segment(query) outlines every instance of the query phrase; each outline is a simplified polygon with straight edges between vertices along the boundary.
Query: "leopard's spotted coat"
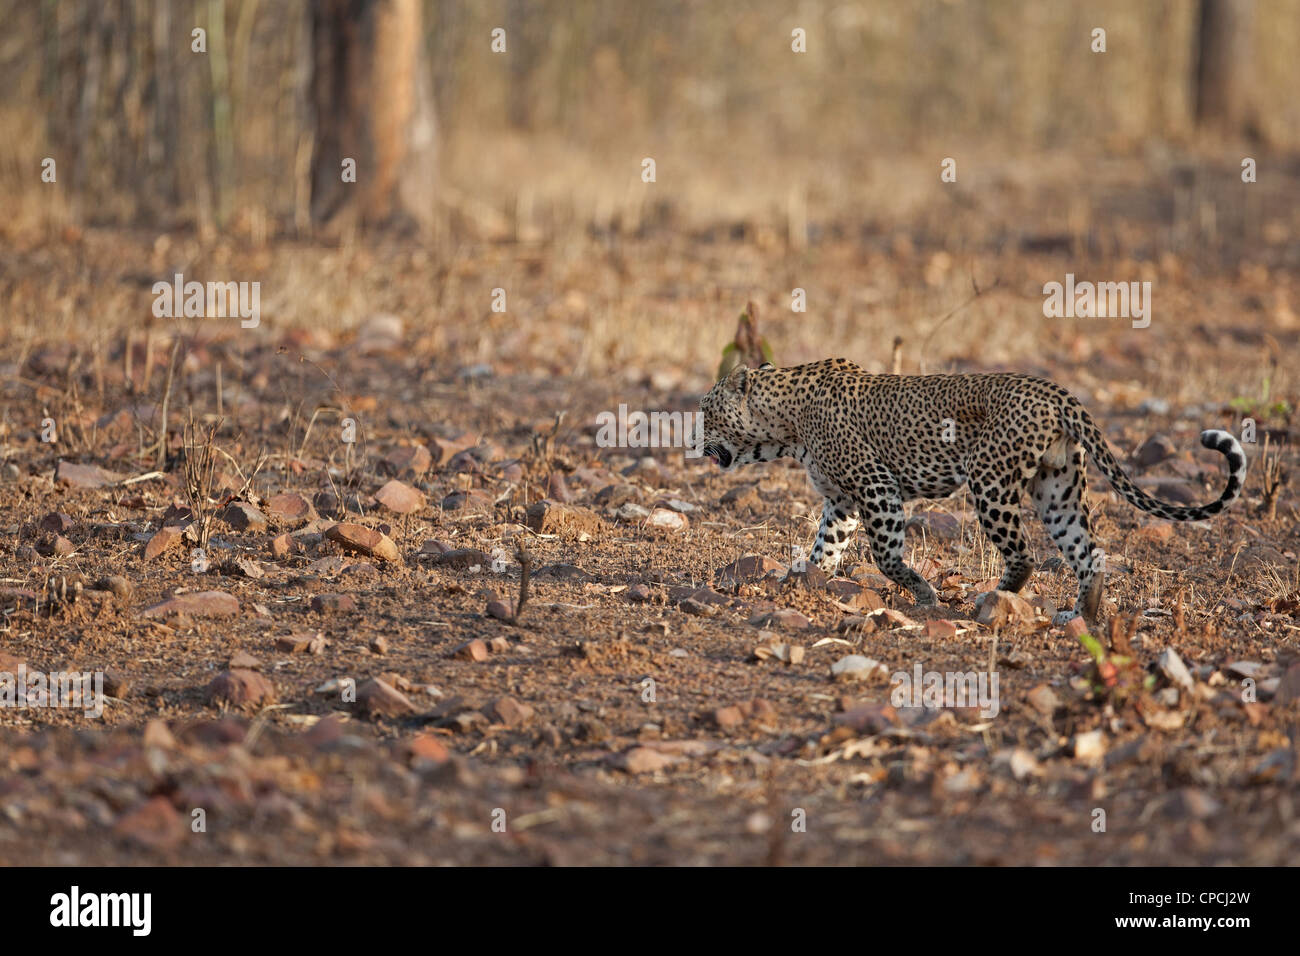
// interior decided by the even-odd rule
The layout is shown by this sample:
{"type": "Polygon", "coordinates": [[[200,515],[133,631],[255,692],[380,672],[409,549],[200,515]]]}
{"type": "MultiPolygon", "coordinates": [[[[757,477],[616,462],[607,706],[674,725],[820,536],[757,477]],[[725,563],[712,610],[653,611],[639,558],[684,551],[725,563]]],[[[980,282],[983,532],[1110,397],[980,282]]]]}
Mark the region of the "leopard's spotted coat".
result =
{"type": "Polygon", "coordinates": [[[1119,465],[1087,410],[1061,386],[1032,376],[999,373],[911,376],[872,374],[841,358],[787,368],[735,369],[702,399],[704,453],[724,468],[790,456],[802,463],[825,503],[811,559],[833,573],[852,532],[862,524],[880,572],[912,593],[919,604],[934,604],[935,592],[923,578],[904,563],[904,500],[945,496],[968,482],[981,526],[1006,561],[998,589],[1019,592],[1034,568],[1021,525],[1020,504],[1027,490],[1051,536],[1078,577],[1078,597],[1073,610],[1056,615],[1058,624],[1080,614],[1093,621],[1102,596],[1103,572],[1092,544],[1086,498],[1086,451],[1119,494],[1141,510],[1171,520],[1198,520],[1220,513],[1241,494],[1247,460],[1236,438],[1222,430],[1203,431],[1200,443],[1226,455],[1229,471],[1227,485],[1218,500],[1199,507],[1181,507],[1155,499],[1137,487],[1119,465]]]}

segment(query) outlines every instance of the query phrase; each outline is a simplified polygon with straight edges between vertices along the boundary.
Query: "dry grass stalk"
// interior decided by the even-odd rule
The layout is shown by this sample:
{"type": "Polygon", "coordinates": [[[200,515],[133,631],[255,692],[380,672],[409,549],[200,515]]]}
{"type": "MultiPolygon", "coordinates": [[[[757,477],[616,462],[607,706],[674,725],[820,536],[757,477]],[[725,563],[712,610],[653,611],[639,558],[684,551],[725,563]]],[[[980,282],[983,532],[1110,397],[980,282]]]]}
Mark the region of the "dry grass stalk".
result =
{"type": "Polygon", "coordinates": [[[193,532],[199,549],[207,549],[214,512],[211,499],[214,488],[217,450],[215,444],[216,435],[222,423],[219,419],[204,432],[195,427],[192,412],[184,430],[184,487],[191,514],[193,532]]]}

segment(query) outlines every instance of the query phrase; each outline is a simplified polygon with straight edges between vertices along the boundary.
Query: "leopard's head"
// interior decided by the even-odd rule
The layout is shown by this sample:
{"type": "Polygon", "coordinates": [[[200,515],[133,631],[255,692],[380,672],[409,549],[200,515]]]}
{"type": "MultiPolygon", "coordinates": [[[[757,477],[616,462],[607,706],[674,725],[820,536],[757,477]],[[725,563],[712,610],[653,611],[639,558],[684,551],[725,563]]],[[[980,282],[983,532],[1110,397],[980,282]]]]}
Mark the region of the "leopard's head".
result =
{"type": "MultiPolygon", "coordinates": [[[[740,365],[715,384],[700,402],[702,421],[702,454],[716,462],[723,470],[758,460],[758,447],[774,440],[771,425],[750,401],[756,377],[755,371],[740,365]]],[[[767,371],[772,366],[765,364],[759,371],[767,371]]]]}

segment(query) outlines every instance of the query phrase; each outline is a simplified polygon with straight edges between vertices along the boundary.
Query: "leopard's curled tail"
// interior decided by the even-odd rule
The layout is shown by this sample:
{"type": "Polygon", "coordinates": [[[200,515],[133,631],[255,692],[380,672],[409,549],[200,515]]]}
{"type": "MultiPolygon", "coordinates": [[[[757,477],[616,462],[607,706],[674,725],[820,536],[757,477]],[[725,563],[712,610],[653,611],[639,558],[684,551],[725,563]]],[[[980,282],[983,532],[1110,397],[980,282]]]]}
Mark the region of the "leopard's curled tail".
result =
{"type": "Polygon", "coordinates": [[[1226,457],[1229,471],[1226,487],[1217,500],[1200,506],[1177,506],[1154,498],[1136,486],[1113,455],[1104,437],[1084,407],[1072,398],[1063,402],[1061,413],[1062,426],[1069,435],[1081,443],[1117,492],[1137,508],[1161,518],[1182,521],[1202,520],[1222,512],[1239,497],[1243,488],[1246,471],[1246,457],[1238,440],[1227,431],[1216,429],[1204,430],[1199,437],[1203,446],[1219,451],[1226,457]]]}

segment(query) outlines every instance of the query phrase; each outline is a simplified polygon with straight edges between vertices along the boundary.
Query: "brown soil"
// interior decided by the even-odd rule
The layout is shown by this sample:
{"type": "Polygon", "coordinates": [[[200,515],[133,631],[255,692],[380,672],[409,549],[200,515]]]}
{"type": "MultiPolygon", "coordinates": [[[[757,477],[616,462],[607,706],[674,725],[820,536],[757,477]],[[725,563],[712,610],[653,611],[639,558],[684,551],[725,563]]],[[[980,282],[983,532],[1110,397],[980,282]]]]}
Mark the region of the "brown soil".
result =
{"type": "MultiPolygon", "coordinates": [[[[644,239],[566,249],[482,246],[437,269],[399,249],[206,250],[195,278],[319,275],[320,320],[277,325],[269,279],[261,328],[242,331],[234,319],[135,324],[153,301],[137,276],[173,271],[154,240],[91,232],[7,252],[3,303],[15,319],[0,355],[2,669],[108,672],[114,691],[99,719],[68,708],[0,710],[0,863],[425,863],[1280,864],[1300,855],[1296,792],[1298,527],[1295,488],[1283,486],[1273,516],[1262,513],[1265,435],[1294,475],[1293,377],[1298,334],[1283,269],[1193,275],[1171,257],[1151,266],[1162,298],[1151,329],[1042,317],[1038,285],[1067,271],[1059,260],[1014,255],[975,263],[987,292],[922,347],[937,318],[968,295],[968,271],[932,254],[829,241],[793,268],[779,251],[744,239],[644,239]],[[1199,429],[1259,423],[1244,498],[1229,514],[1197,526],[1149,521],[1093,478],[1098,543],[1110,553],[1106,616],[1133,657],[1095,669],[1081,641],[1038,617],[993,630],[976,622],[972,598],[999,569],[964,496],[909,505],[910,514],[941,513],[909,530],[911,561],[942,588],[943,606],[926,614],[876,576],[860,541],[848,551],[847,571],[905,617],[857,621],[817,579],[784,579],[794,545],[810,546],[820,506],[802,471],[783,461],[726,474],[675,449],[597,448],[596,413],[627,408],[689,411],[708,384],[751,281],[766,274],[763,331],[783,364],[840,354],[885,371],[894,334],[902,334],[907,369],[1008,368],[1051,376],[1084,398],[1122,459],[1162,494],[1209,501],[1222,487],[1221,457],[1198,447],[1199,429]],[[987,671],[999,676],[1000,709],[891,707],[889,673],[987,671]],[[186,426],[192,414],[198,443],[215,427],[210,540],[198,565],[186,486],[186,426]],[[345,283],[404,321],[335,321],[329,299],[345,283]],[[397,554],[358,554],[332,525],[341,520],[383,533],[397,554]],[[762,580],[720,582],[717,571],[751,553],[782,565],[762,580]],[[830,666],[849,653],[882,661],[886,676],[837,682],[830,666]],[[176,613],[145,611],[170,598],[217,590],[235,598],[236,611],[209,596],[176,613]],[[1129,456],[1155,434],[1171,438],[1173,457],[1142,467],[1129,456]],[[98,466],[113,474],[103,487],[85,488],[60,462],[98,466]],[[275,494],[302,494],[319,516],[295,518],[271,505],[275,494]],[[1168,648],[1186,664],[1193,686],[1179,688],[1156,664],[1168,648]],[[804,649],[799,664],[753,653],[778,642],[804,649]],[[787,288],[799,285],[820,305],[790,316],[787,288]],[[403,468],[413,445],[428,448],[432,465],[418,476],[403,468]],[[646,521],[653,508],[685,513],[685,529],[646,521]],[[424,495],[407,514],[381,504],[410,496],[393,479],[424,495]],[[490,312],[493,287],[509,286],[512,313],[490,312]],[[177,540],[155,556],[144,549],[165,524],[177,540]],[[523,557],[531,566],[527,600],[518,610],[523,557]],[[572,511],[529,508],[567,495],[572,511]],[[42,442],[42,419],[53,419],[58,441],[42,442]]],[[[1024,596],[1042,606],[1070,604],[1074,583],[1033,521],[1043,562],[1024,596]]],[[[1094,276],[1128,275],[1102,262],[1094,276]]]]}

